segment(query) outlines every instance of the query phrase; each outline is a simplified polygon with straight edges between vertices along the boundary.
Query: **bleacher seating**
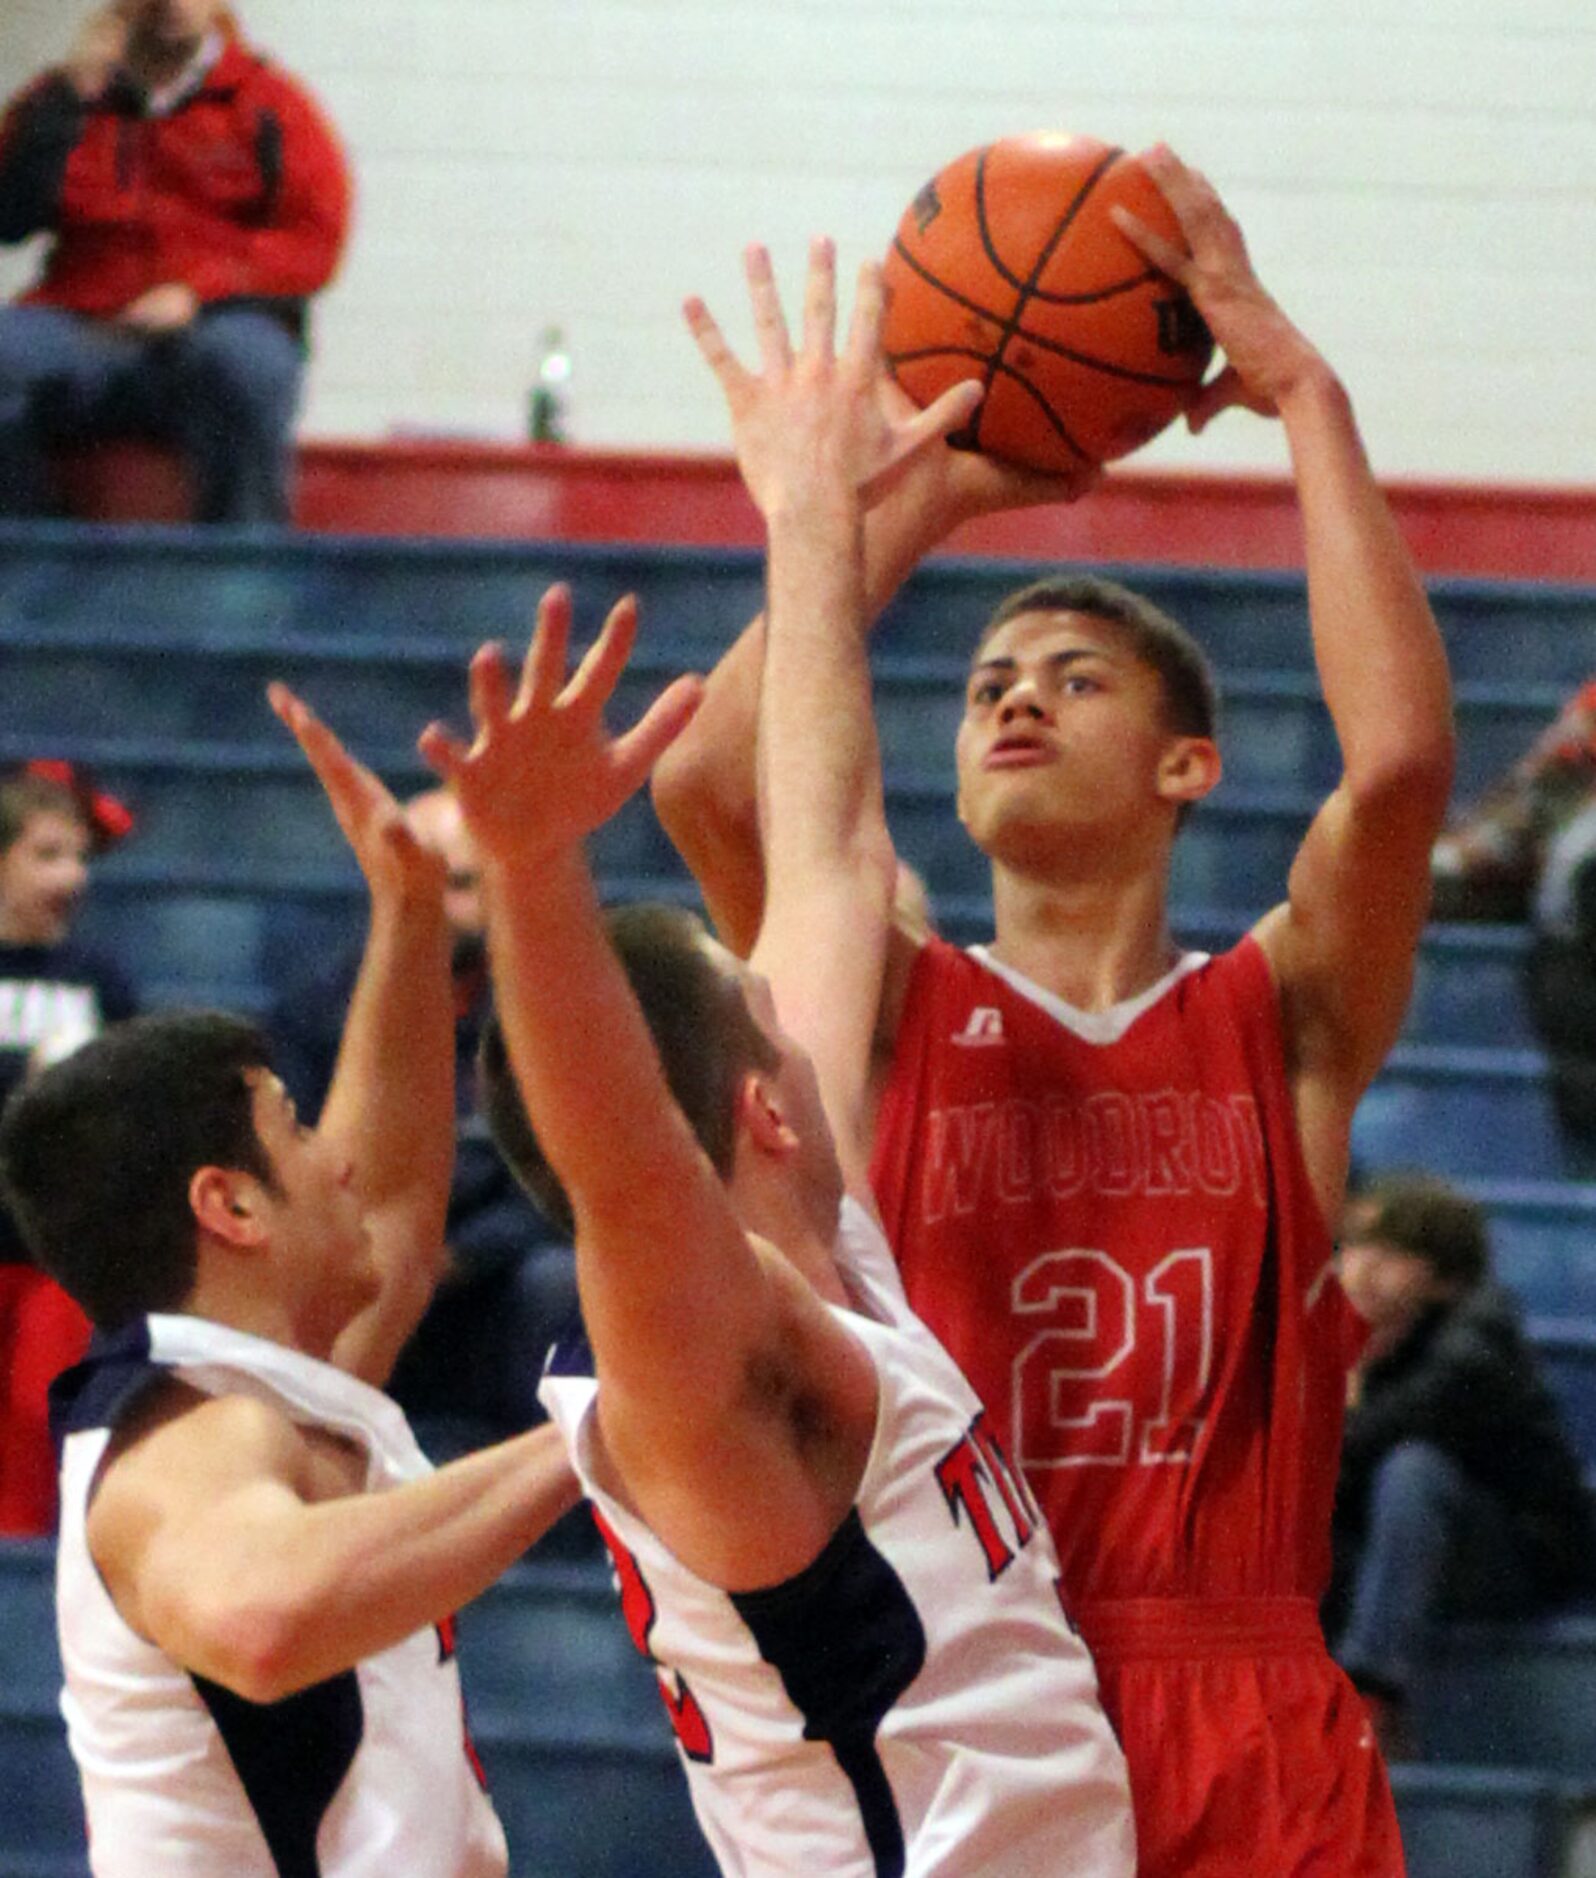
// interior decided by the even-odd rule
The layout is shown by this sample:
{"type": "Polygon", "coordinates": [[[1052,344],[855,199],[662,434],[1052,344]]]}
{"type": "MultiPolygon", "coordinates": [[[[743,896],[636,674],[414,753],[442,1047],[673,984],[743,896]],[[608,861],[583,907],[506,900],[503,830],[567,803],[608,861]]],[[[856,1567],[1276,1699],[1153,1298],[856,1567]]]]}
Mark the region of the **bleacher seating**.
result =
{"type": "Polygon", "coordinates": [[[1582,1800],[1548,1775],[1507,1770],[1411,1765],[1394,1768],[1392,1778],[1410,1878],[1561,1878],[1575,1869],[1571,1861],[1585,1809],[1582,1800]]]}
{"type": "MultiPolygon", "coordinates": [[[[746,550],[283,538],[0,524],[0,760],[51,753],[87,760],[139,812],[140,835],[101,867],[84,929],[124,957],[148,999],[259,1008],[307,954],[339,942],[361,918],[360,886],[313,781],[262,699],[268,677],[292,682],[400,789],[424,784],[412,738],[432,716],[463,722],[465,657],[486,636],[521,642],[544,585],[571,579],[584,633],[623,590],[642,596],[643,634],[617,713],[627,716],[676,669],[707,666],[761,602],[761,564],[746,550]]],[[[1559,1136],[1518,985],[1525,935],[1503,927],[1434,927],[1425,938],[1405,1037],[1357,1119],[1359,1166],[1421,1165],[1453,1174],[1490,1207],[1501,1275],[1521,1296],[1588,1463],[1596,1461],[1596,1171],[1559,1136]]],[[[476,1731],[523,1871],[553,1878],[695,1878],[708,1864],[688,1811],[650,1671],[629,1645],[607,1583],[576,1566],[525,1566],[462,1620],[459,1646],[476,1731]]],[[[1596,1765],[1596,1620],[1570,1615],[1539,1626],[1473,1627],[1448,1637],[1418,1716],[1428,1766],[1398,1770],[1398,1793],[1414,1878],[1551,1878],[1565,1868],[1596,1765]]],[[[1335,742],[1315,687],[1299,577],[1144,567],[1126,577],[1189,624],[1214,654],[1226,688],[1226,783],[1181,837],[1173,907],[1181,937],[1209,949],[1231,943],[1282,889],[1292,852],[1336,770],[1335,742]]],[[[890,610],[878,639],[878,694],[891,817],[903,850],[925,870],[949,935],[966,940],[989,930],[986,872],[948,812],[952,739],[970,630],[1030,570],[988,561],[940,563],[920,573],[890,610]]],[[[1462,798],[1474,793],[1521,749],[1571,686],[1596,669],[1596,591],[1468,582],[1434,585],[1459,687],[1462,798]]],[[[81,1819],[56,1715],[45,1549],[5,1547],[0,1569],[0,1878],[80,1878],[81,1819]]],[[[641,799],[596,846],[609,891],[691,896],[690,884],[641,799]]]]}
{"type": "MultiPolygon", "coordinates": [[[[630,1643],[608,1575],[596,1567],[540,1562],[521,1566],[460,1617],[457,1646],[473,1734],[513,1848],[512,1878],[712,1878],[713,1866],[692,1816],[653,1675],[630,1643]]],[[[81,1800],[58,1711],[60,1672],[53,1611],[53,1548],[46,1542],[0,1540],[0,1878],[86,1878],[81,1800]]]]}
{"type": "Polygon", "coordinates": [[[1442,1636],[1422,1684],[1414,1719],[1418,1739],[1428,1759],[1548,1772],[1568,1781],[1596,1785],[1596,1613],[1573,1611],[1522,1624],[1473,1623],[1451,1627],[1442,1636]]]}
{"type": "Polygon", "coordinates": [[[85,1878],[86,1849],[79,1787],[57,1707],[61,1680],[54,1618],[53,1548],[47,1541],[0,1540],[0,1878],[85,1878]]]}

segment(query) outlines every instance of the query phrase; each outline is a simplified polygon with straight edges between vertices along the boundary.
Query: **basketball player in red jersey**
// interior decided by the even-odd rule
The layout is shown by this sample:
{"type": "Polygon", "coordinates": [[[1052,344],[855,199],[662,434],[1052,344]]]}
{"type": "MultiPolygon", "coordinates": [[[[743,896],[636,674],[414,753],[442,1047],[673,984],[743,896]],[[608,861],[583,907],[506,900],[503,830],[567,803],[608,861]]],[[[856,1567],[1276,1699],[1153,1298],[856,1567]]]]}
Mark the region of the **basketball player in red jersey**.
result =
{"type": "MultiPolygon", "coordinates": [[[[880,1013],[873,1180],[912,1302],[966,1368],[1047,1511],[1063,1564],[1067,1603],[1097,1657],[1106,1705],[1128,1754],[1144,1878],[1388,1878],[1403,1868],[1391,1796],[1360,1698],[1327,1656],[1318,1627],[1346,1371],[1360,1332],[1332,1275],[1328,1221],[1339,1211],[1353,1109],[1399,1031],[1428,899],[1427,858],[1451,785],[1449,676],[1433,618],[1366,461],[1344,387],[1256,280],[1240,232],[1207,182],[1160,148],[1145,160],[1183,225],[1188,255],[1127,220],[1126,235],[1189,293],[1228,359],[1189,413],[1194,430],[1236,402],[1284,423],[1301,505],[1314,653],[1343,756],[1343,778],[1310,827],[1279,905],[1228,955],[1182,954],[1167,930],[1168,865],[1182,815],[1220,774],[1201,655],[1158,611],[1119,590],[1062,584],[1016,597],[979,643],[958,740],[959,815],[993,864],[995,943],[963,954],[932,937],[903,935],[880,1013]]],[[[755,917],[760,877],[746,812],[761,647],[758,622],[718,667],[693,730],[656,777],[656,802],[734,941],[755,917]]],[[[872,544],[879,602],[916,538],[909,506],[998,501],[996,477],[944,462],[938,487],[922,472],[878,510],[872,544]]]]}

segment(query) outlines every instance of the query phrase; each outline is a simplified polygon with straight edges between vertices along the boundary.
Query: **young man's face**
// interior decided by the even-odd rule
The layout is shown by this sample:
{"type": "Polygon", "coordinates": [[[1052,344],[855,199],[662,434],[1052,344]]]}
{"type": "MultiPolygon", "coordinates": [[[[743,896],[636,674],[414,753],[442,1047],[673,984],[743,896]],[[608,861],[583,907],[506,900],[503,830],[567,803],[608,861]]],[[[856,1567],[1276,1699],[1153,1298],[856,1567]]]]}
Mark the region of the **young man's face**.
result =
{"type": "Polygon", "coordinates": [[[137,44],[169,54],[195,49],[220,12],[220,0],[127,0],[125,12],[133,39],[137,44]]]}
{"type": "Polygon", "coordinates": [[[1065,858],[1084,838],[1168,823],[1170,804],[1161,791],[1162,761],[1183,741],[1168,730],[1162,682],[1111,623],[1073,612],[1041,612],[1018,615],[991,634],[972,665],[956,747],[959,814],[975,842],[994,859],[1045,864],[1053,854],[1065,858]]]}
{"type": "Polygon", "coordinates": [[[55,945],[65,939],[87,880],[87,862],[90,846],[89,834],[79,819],[65,810],[37,809],[27,816],[20,834],[0,856],[0,936],[15,944],[55,945]]]}
{"type": "Polygon", "coordinates": [[[354,1166],[324,1135],[300,1122],[293,1102],[276,1074],[261,1069],[249,1074],[256,1134],[273,1170],[277,1193],[262,1195],[273,1242],[293,1271],[303,1274],[307,1295],[314,1296],[333,1335],[376,1294],[378,1278],[371,1260],[371,1238],[365,1215],[354,1187],[354,1166]]]}

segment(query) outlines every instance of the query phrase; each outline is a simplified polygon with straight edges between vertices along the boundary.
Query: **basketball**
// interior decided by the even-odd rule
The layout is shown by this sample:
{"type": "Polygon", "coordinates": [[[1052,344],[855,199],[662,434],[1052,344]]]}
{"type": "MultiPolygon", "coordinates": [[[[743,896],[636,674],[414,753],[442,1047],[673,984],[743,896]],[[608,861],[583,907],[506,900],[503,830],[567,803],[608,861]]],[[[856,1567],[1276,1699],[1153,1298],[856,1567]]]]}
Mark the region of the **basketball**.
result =
{"type": "Polygon", "coordinates": [[[986,392],[973,418],[950,442],[1055,474],[1125,456],[1147,442],[1184,410],[1213,354],[1211,337],[1186,294],[1149,264],[1109,216],[1118,204],[1179,246],[1186,246],[1173,211],[1134,155],[1091,138],[1052,133],[1010,138],[967,153],[940,171],[908,205],[886,261],[885,351],[897,381],[922,407],[955,382],[979,376],[986,392]]]}

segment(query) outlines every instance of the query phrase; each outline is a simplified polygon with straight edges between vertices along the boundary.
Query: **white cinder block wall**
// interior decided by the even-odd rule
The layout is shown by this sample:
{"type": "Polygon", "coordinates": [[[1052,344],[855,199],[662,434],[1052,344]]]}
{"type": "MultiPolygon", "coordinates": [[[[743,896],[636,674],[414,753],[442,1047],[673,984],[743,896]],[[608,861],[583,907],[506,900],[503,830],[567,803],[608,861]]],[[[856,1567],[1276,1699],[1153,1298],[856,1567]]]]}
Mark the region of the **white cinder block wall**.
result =
{"type": "MultiPolygon", "coordinates": [[[[559,321],[571,335],[575,439],[601,445],[720,447],[725,432],[715,392],[679,327],[680,298],[700,289],[743,335],[738,248],[752,236],[769,240],[793,280],[810,230],[835,232],[847,264],[883,249],[903,205],[929,173],[963,149],[1013,131],[1064,126],[1135,147],[1162,137],[1209,171],[1243,219],[1262,275],[1351,382],[1378,467],[1388,474],[1586,484],[1596,480],[1596,4],[1585,0],[1176,0],[364,0],[244,0],[246,28],[317,87],[354,152],[362,193],[357,234],[339,284],[322,301],[307,431],[377,437],[397,428],[509,438],[520,433],[538,329],[559,321]]],[[[77,0],[0,0],[0,82],[8,93],[59,51],[85,9],[77,0]]],[[[1275,428],[1238,415],[1200,441],[1168,436],[1144,460],[1213,469],[1282,467],[1275,428]]],[[[0,286],[23,278],[26,258],[4,257],[0,286]]]]}

